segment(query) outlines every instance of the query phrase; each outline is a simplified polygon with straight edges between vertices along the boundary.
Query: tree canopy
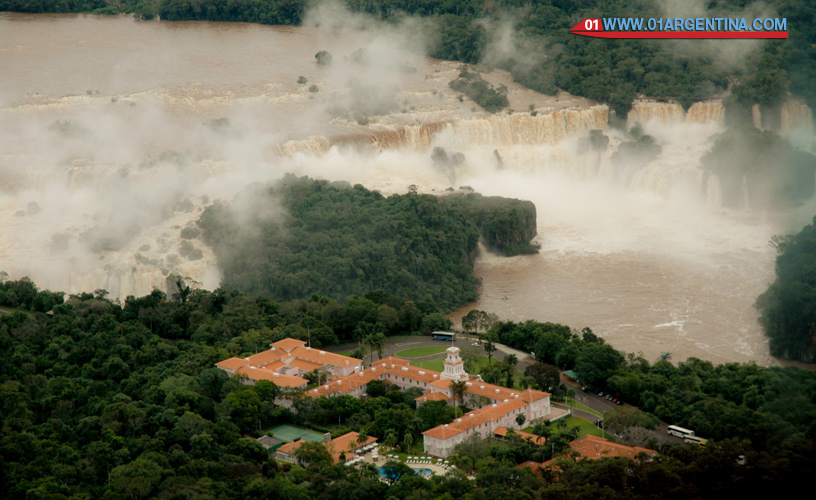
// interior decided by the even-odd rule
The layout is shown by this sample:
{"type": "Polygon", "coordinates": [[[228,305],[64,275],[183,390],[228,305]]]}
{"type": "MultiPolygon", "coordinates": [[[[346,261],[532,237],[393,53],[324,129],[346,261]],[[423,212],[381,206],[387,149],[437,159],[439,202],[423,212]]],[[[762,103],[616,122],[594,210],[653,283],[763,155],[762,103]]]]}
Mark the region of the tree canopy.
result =
{"type": "MultiPolygon", "coordinates": [[[[716,366],[693,358],[676,366],[663,360],[653,365],[630,354],[613,370],[602,355],[583,360],[611,373],[605,386],[652,415],[693,429],[710,440],[707,448],[661,445],[659,458],[636,463],[624,458],[561,463],[556,482],[549,472],[539,477],[518,465],[530,459],[540,463],[568,452],[576,429],[525,421],[538,434],[548,436],[547,446],[536,446],[524,440],[496,441],[466,440],[449,459],[476,478],[469,482],[462,471],[424,480],[395,463],[387,473],[393,484],[382,483],[377,470],[330,465],[323,445],[303,445],[303,467],[276,462],[255,439],[279,424],[297,424],[337,436],[353,430],[406,449],[421,443],[423,431],[455,419],[454,408],[442,402],[427,402],[416,408],[417,389],[405,391],[390,383],[373,384],[365,401],[346,396],[312,399],[270,383],[247,385],[212,365],[230,356],[246,356],[289,333],[288,326],[320,320],[338,341],[354,329],[341,326],[382,303],[397,304],[399,300],[382,292],[344,303],[316,294],[308,299],[280,302],[222,289],[213,291],[193,290],[183,301],[158,292],[117,304],[102,291],[69,296],[49,314],[20,308],[0,317],[0,345],[8,361],[0,366],[0,468],[4,486],[0,498],[290,498],[329,500],[339,498],[416,498],[417,492],[430,498],[482,499],[561,498],[578,493],[593,498],[742,498],[758,491],[787,492],[811,477],[816,459],[814,447],[814,372],[800,369],[733,364],[716,366]],[[275,402],[285,392],[292,398],[296,413],[275,402]],[[741,455],[748,466],[737,464],[741,455]]],[[[598,336],[586,329],[581,336],[562,324],[498,322],[492,329],[500,341],[522,350],[538,344],[536,355],[550,363],[572,345],[578,355],[607,347],[598,336]]],[[[26,303],[35,303],[40,292],[32,282],[3,281],[4,289],[38,290],[26,303]]]]}
{"type": "MultiPolygon", "coordinates": [[[[435,304],[445,312],[477,297],[478,280],[472,272],[478,238],[482,235],[491,247],[509,254],[538,251],[529,241],[535,234],[535,206],[530,202],[471,194],[439,197],[412,193],[387,197],[358,185],[352,187],[345,183],[332,183],[287,175],[281,181],[265,186],[255,185],[240,193],[231,204],[215,204],[205,210],[199,221],[205,240],[214,249],[224,276],[223,285],[281,300],[305,297],[315,292],[334,297],[361,295],[380,290],[415,301],[435,304]]],[[[447,320],[434,322],[428,317],[423,328],[444,328],[447,320]]],[[[385,321],[393,321],[394,315],[382,310],[385,321]]]]}
{"type": "Polygon", "coordinates": [[[812,363],[816,362],[816,217],[812,223],[804,227],[798,234],[776,239],[776,245],[779,252],[776,262],[776,281],[757,299],[757,305],[762,314],[760,319],[770,340],[771,354],[789,359],[812,363]]]}

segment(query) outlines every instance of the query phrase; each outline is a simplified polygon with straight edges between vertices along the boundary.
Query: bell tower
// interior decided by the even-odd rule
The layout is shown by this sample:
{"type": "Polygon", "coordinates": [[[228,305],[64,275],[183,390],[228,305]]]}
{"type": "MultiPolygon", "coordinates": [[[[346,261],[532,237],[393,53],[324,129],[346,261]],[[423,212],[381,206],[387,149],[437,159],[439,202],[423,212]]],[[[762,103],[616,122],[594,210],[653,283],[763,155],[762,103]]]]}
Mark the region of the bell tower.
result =
{"type": "Polygon", "coordinates": [[[447,357],[444,363],[444,370],[440,376],[440,379],[447,380],[467,381],[469,379],[468,374],[464,371],[463,361],[460,356],[460,349],[456,347],[451,347],[447,349],[447,357]]]}

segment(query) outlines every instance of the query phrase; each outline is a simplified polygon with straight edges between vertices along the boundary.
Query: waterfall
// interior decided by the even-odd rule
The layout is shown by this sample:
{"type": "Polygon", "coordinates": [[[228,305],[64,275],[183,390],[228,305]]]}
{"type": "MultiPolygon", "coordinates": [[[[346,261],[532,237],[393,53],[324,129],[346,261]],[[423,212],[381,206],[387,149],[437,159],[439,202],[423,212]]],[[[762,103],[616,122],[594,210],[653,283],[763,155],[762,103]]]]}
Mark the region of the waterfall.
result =
{"type": "Polygon", "coordinates": [[[608,107],[604,105],[597,105],[586,108],[568,109],[538,113],[534,116],[530,113],[495,114],[485,116],[391,127],[373,128],[365,132],[327,137],[314,136],[302,141],[289,141],[274,147],[273,156],[286,157],[299,153],[322,156],[334,145],[362,146],[377,151],[402,148],[423,151],[430,148],[438,134],[447,131],[451,132],[455,147],[465,148],[475,144],[508,146],[521,145],[554,144],[568,137],[578,135],[593,129],[607,129],[608,107]]]}
{"type": "Polygon", "coordinates": [[[694,103],[689,109],[686,115],[686,123],[702,123],[715,122],[722,125],[724,122],[725,110],[721,100],[710,100],[708,101],[702,101],[694,103]]]}
{"type": "MultiPolygon", "coordinates": [[[[788,98],[779,108],[778,122],[780,135],[786,135],[795,130],[803,130],[808,136],[812,136],[814,132],[814,127],[812,111],[804,102],[794,98],[788,98]]],[[[751,107],[753,126],[761,130],[769,128],[775,128],[775,126],[767,127],[763,126],[763,110],[757,103],[751,107]]],[[[765,113],[771,113],[775,109],[767,110],[766,108],[765,113]]],[[[769,115],[765,115],[766,122],[769,115]]]]}
{"type": "Polygon", "coordinates": [[[813,126],[813,118],[811,109],[804,103],[796,100],[789,99],[781,106],[780,129],[782,135],[787,134],[796,129],[802,129],[812,136],[814,131],[813,126]]]}
{"type": "Polygon", "coordinates": [[[275,152],[277,156],[292,156],[298,153],[304,154],[308,154],[316,156],[321,156],[327,152],[332,146],[332,142],[327,138],[320,136],[309,136],[309,138],[304,140],[291,140],[277,146],[275,152]]]}
{"type": "Polygon", "coordinates": [[[578,135],[593,129],[606,129],[609,109],[605,106],[593,106],[589,108],[560,110],[548,113],[540,113],[535,116],[525,113],[514,113],[510,115],[493,115],[480,119],[457,120],[448,124],[446,128],[454,132],[461,148],[474,144],[519,145],[554,144],[570,136],[578,135]]]}
{"type": "Polygon", "coordinates": [[[760,107],[758,104],[754,104],[751,109],[753,126],[761,131],[762,128],[762,117],[760,107]]]}
{"type": "Polygon", "coordinates": [[[649,121],[656,120],[665,123],[680,123],[684,121],[685,114],[682,108],[678,103],[672,102],[662,102],[638,100],[633,103],[633,105],[628,115],[628,121],[631,125],[637,122],[644,124],[649,121]]]}
{"type": "Polygon", "coordinates": [[[668,124],[679,123],[701,123],[715,122],[719,124],[723,123],[725,111],[720,99],[695,102],[685,113],[681,105],[675,102],[661,102],[650,100],[636,100],[633,105],[628,115],[628,123],[633,124],[640,121],[641,125],[653,120],[668,124]]]}

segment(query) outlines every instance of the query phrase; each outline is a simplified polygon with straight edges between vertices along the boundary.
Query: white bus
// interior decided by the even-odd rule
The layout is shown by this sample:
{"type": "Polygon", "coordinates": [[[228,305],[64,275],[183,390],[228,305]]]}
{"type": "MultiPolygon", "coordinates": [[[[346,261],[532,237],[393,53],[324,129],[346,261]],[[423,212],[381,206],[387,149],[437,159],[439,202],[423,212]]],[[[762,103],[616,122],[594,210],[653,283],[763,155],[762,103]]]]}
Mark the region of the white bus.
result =
{"type": "Polygon", "coordinates": [[[683,440],[688,444],[696,444],[703,447],[706,446],[707,439],[698,436],[692,435],[688,435],[683,438],[683,440]]]}
{"type": "Polygon", "coordinates": [[[435,331],[431,333],[432,340],[452,341],[456,339],[456,332],[451,332],[435,331]]]}
{"type": "Polygon", "coordinates": [[[673,425],[669,425],[667,430],[668,434],[676,436],[684,439],[688,436],[693,436],[695,435],[694,431],[677,426],[673,425]]]}

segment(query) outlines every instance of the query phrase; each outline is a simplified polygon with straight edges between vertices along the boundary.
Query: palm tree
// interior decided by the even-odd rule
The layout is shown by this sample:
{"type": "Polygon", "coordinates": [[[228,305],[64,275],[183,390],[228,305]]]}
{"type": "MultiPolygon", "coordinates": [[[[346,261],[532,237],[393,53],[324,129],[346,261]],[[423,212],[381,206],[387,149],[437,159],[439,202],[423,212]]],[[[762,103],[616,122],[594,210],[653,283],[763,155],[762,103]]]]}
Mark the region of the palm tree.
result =
{"type": "Polygon", "coordinates": [[[411,446],[413,443],[413,437],[411,433],[406,431],[403,442],[403,447],[406,453],[410,450],[411,446]]]}
{"type": "Polygon", "coordinates": [[[377,323],[372,327],[370,332],[364,337],[363,342],[369,349],[371,356],[371,363],[373,363],[373,355],[376,350],[381,360],[387,340],[381,330],[383,327],[381,323],[377,323]]]}
{"type": "Polygon", "coordinates": [[[450,386],[451,391],[454,401],[455,406],[457,397],[458,397],[462,406],[464,403],[464,394],[466,390],[467,386],[465,381],[461,380],[458,381],[454,380],[450,382],[450,386]]]}
{"type": "Polygon", "coordinates": [[[538,444],[543,444],[544,441],[550,437],[552,433],[549,424],[549,420],[544,422],[540,422],[534,425],[533,429],[533,433],[540,437],[538,444]]]}
{"type": "Polygon", "coordinates": [[[395,431],[392,429],[388,430],[384,439],[383,444],[385,447],[392,449],[396,446],[397,442],[397,437],[395,431]]]}
{"type": "Polygon", "coordinates": [[[408,424],[408,428],[411,433],[416,436],[419,436],[423,430],[423,421],[418,417],[414,417],[410,423],[408,424]]]}
{"type": "Polygon", "coordinates": [[[358,435],[357,442],[357,444],[361,447],[365,444],[368,439],[368,437],[367,433],[363,430],[361,430],[358,435]]]}
{"type": "Polygon", "coordinates": [[[515,419],[519,427],[520,428],[521,428],[526,420],[526,416],[522,413],[519,413],[515,419]]]}
{"type": "Polygon", "coordinates": [[[371,463],[364,462],[359,466],[358,470],[360,477],[367,477],[374,478],[379,477],[379,471],[375,465],[371,463]]]}
{"type": "Polygon", "coordinates": [[[488,353],[488,363],[492,362],[492,353],[497,350],[495,343],[498,342],[498,337],[493,333],[489,332],[482,335],[482,342],[484,350],[488,353]]]}
{"type": "Polygon", "coordinates": [[[504,361],[506,376],[506,387],[513,387],[513,376],[518,360],[517,356],[514,354],[510,354],[505,357],[504,361]]]}

